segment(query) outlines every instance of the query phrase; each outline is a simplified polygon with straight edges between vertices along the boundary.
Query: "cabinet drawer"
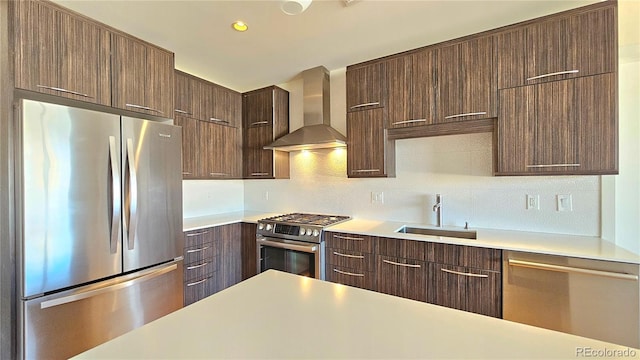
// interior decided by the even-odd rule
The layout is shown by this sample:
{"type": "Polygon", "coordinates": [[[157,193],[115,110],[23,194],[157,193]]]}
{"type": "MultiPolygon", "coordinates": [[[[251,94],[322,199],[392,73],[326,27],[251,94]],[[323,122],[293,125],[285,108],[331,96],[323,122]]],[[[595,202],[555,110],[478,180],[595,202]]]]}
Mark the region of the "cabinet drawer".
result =
{"type": "Polygon", "coordinates": [[[374,242],[373,237],[358,234],[336,233],[331,233],[329,232],[325,234],[326,236],[326,247],[370,253],[374,253],[374,242]]]}
{"type": "Polygon", "coordinates": [[[185,248],[184,253],[184,262],[185,266],[195,263],[200,263],[206,260],[211,260],[214,254],[213,243],[209,242],[201,245],[185,248]]]}
{"type": "Polygon", "coordinates": [[[185,248],[202,246],[203,244],[211,241],[213,234],[213,228],[207,228],[203,229],[189,231],[184,233],[185,242],[185,248]]]}
{"type": "Polygon", "coordinates": [[[425,260],[426,256],[426,242],[420,241],[406,240],[391,238],[382,238],[378,238],[378,254],[380,255],[403,258],[419,260],[425,260]]]}
{"type": "Polygon", "coordinates": [[[412,259],[377,256],[377,265],[376,269],[377,285],[377,291],[388,294],[416,300],[421,301],[427,301],[427,276],[428,270],[426,262],[412,259]]]}
{"type": "Polygon", "coordinates": [[[500,272],[502,267],[502,254],[501,250],[458,245],[443,244],[435,243],[427,243],[427,260],[431,262],[486,270],[500,272]]]}
{"type": "Polygon", "coordinates": [[[341,249],[327,248],[326,251],[326,260],[328,264],[351,269],[353,270],[368,271],[374,271],[375,267],[375,259],[372,254],[361,252],[341,249]]]}
{"type": "Polygon", "coordinates": [[[202,299],[214,293],[216,278],[215,273],[212,273],[203,278],[185,282],[184,285],[184,305],[186,306],[202,299]]]}
{"type": "Polygon", "coordinates": [[[191,264],[185,265],[184,270],[184,281],[187,282],[191,281],[195,279],[201,279],[214,272],[219,270],[219,264],[220,260],[218,256],[207,258],[200,262],[196,262],[191,264]]]}
{"type": "Polygon", "coordinates": [[[328,265],[326,271],[326,277],[328,281],[370,290],[375,290],[374,286],[375,282],[374,273],[369,271],[361,271],[332,265],[328,265]]]}

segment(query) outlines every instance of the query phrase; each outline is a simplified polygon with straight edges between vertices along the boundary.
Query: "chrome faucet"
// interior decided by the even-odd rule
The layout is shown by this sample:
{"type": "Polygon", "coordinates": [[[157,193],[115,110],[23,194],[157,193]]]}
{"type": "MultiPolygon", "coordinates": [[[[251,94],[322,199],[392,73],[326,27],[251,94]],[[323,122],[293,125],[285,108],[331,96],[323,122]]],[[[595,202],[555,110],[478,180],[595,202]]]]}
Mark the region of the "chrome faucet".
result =
{"type": "Polygon", "coordinates": [[[433,211],[436,212],[437,216],[437,222],[436,226],[438,227],[442,227],[442,218],[443,220],[442,211],[442,198],[441,194],[436,194],[436,203],[433,207],[433,211]]]}

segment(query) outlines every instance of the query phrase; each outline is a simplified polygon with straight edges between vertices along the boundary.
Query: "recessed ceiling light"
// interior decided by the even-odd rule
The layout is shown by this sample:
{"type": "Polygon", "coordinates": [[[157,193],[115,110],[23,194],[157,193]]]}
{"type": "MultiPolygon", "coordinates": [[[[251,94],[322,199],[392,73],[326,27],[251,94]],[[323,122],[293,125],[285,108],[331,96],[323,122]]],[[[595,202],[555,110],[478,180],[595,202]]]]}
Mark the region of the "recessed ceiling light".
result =
{"type": "Polygon", "coordinates": [[[236,22],[232,23],[232,28],[237,31],[239,32],[243,32],[248,30],[248,25],[242,21],[234,21],[236,22]]]}

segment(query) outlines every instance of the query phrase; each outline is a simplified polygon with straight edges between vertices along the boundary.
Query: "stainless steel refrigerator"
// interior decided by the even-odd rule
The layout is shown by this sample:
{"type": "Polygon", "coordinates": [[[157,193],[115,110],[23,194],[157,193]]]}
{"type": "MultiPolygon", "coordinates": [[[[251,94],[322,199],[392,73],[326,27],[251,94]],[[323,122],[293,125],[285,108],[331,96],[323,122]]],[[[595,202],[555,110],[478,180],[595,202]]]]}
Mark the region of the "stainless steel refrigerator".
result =
{"type": "Polygon", "coordinates": [[[20,120],[18,124],[17,188],[18,246],[18,355],[25,358],[67,358],[178,309],[183,306],[181,128],[168,124],[29,100],[21,100],[20,120]]]}

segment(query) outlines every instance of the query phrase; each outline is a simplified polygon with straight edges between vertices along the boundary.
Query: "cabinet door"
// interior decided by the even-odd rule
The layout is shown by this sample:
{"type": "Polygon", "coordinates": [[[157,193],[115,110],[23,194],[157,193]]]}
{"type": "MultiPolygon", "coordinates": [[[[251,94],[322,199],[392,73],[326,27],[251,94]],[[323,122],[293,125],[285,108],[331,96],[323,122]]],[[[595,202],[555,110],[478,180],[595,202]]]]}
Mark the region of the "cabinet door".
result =
{"type": "Polygon", "coordinates": [[[237,170],[238,154],[238,138],[237,129],[232,127],[221,125],[207,121],[199,121],[199,135],[200,141],[199,145],[200,173],[200,177],[205,178],[219,178],[223,179],[228,178],[238,177],[237,170]]]}
{"type": "Polygon", "coordinates": [[[220,286],[219,290],[221,290],[234,285],[242,281],[242,250],[241,227],[240,223],[218,226],[222,244],[221,253],[221,262],[222,264],[220,272],[221,276],[220,286]]]}
{"type": "Polygon", "coordinates": [[[437,123],[488,118],[496,117],[496,107],[497,85],[494,56],[494,37],[484,37],[441,48],[439,52],[438,83],[439,89],[438,116],[437,123]]]}
{"type": "Polygon", "coordinates": [[[327,264],[326,269],[326,280],[332,282],[355,287],[371,290],[375,290],[375,277],[373,272],[359,270],[341,267],[333,264],[327,264]]]}
{"type": "Polygon", "coordinates": [[[216,273],[211,273],[200,279],[196,279],[189,281],[185,282],[184,289],[184,305],[186,306],[198,301],[209,296],[215,292],[216,284],[216,273]]]}
{"type": "Polygon", "coordinates": [[[243,120],[245,128],[268,125],[273,125],[273,91],[270,89],[262,91],[257,91],[245,94],[243,100],[243,111],[244,113],[243,120]]]}
{"type": "Polygon", "coordinates": [[[435,263],[429,263],[428,302],[438,305],[500,318],[501,314],[501,276],[500,272],[495,272],[435,263]]]}
{"type": "Polygon", "coordinates": [[[237,104],[233,100],[234,92],[219,86],[211,85],[208,89],[209,93],[207,98],[207,102],[205,102],[207,110],[206,115],[208,120],[234,127],[242,125],[236,122],[238,117],[236,108],[237,104]]]}
{"type": "Polygon", "coordinates": [[[380,108],[366,111],[352,112],[347,114],[347,174],[351,177],[377,177],[386,176],[386,169],[385,165],[386,157],[385,149],[387,145],[383,113],[384,109],[380,108]]]}
{"type": "Polygon", "coordinates": [[[148,106],[154,109],[159,109],[163,117],[173,117],[174,102],[173,90],[174,92],[174,54],[170,52],[151,46],[147,46],[146,53],[147,62],[145,84],[147,87],[145,93],[146,101],[148,106]]]}
{"type": "Polygon", "coordinates": [[[174,111],[176,115],[184,116],[196,119],[201,119],[199,108],[199,104],[201,101],[203,88],[200,83],[187,74],[183,73],[179,71],[175,71],[174,105],[175,109],[174,111]]]}
{"type": "Polygon", "coordinates": [[[270,125],[256,125],[244,129],[243,136],[244,140],[243,149],[243,177],[248,178],[273,178],[273,151],[263,149],[263,146],[267,145],[273,141],[273,127],[270,125]]]}
{"type": "Polygon", "coordinates": [[[427,263],[423,261],[383,256],[377,255],[377,290],[383,293],[421,301],[427,301],[427,263]]]}
{"type": "Polygon", "coordinates": [[[242,279],[245,280],[257,274],[257,251],[256,238],[257,224],[251,223],[242,223],[241,233],[242,231],[242,279]]]}
{"type": "Polygon", "coordinates": [[[16,25],[15,38],[16,43],[15,74],[16,87],[103,105],[111,105],[110,70],[110,33],[97,24],[46,3],[31,1],[15,2],[16,25]]]}
{"type": "Polygon", "coordinates": [[[346,76],[347,111],[356,111],[382,107],[385,105],[385,93],[384,89],[385,69],[385,63],[382,62],[361,67],[347,69],[346,76]]]}
{"type": "Polygon", "coordinates": [[[175,125],[182,127],[182,173],[184,179],[190,179],[198,177],[199,174],[198,169],[198,156],[200,145],[199,127],[198,125],[199,121],[197,120],[182,116],[176,116],[174,122],[175,125]]]}
{"type": "Polygon", "coordinates": [[[423,51],[418,53],[392,59],[387,62],[386,67],[388,91],[387,108],[387,128],[405,127],[427,125],[434,122],[436,108],[435,99],[436,82],[434,77],[435,51],[423,51]]]}

